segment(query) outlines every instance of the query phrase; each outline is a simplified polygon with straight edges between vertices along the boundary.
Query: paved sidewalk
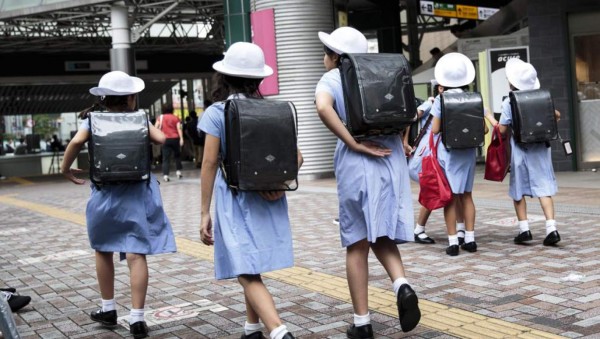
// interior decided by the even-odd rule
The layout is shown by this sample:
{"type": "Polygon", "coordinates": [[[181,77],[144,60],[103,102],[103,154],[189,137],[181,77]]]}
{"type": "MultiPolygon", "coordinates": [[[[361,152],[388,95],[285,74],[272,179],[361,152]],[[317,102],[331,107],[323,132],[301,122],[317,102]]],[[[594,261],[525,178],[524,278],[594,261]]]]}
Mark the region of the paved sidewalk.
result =
{"type": "MultiPolygon", "coordinates": [[[[483,174],[478,171],[474,192],[477,211],[476,236],[480,251],[472,254],[462,251],[458,257],[447,257],[444,252],[447,243],[441,210],[432,214],[427,231],[438,243],[434,245],[404,244],[400,248],[409,280],[419,295],[423,316],[421,324],[412,332],[404,334],[399,327],[390,283],[385,272],[374,257],[370,257],[370,307],[377,338],[450,338],[507,338],[600,337],[600,232],[600,172],[557,173],[560,191],[556,198],[556,217],[562,241],[558,247],[544,247],[541,243],[545,235],[543,216],[538,201],[527,199],[534,242],[526,247],[511,243],[517,231],[512,203],[507,194],[508,182],[495,183],[482,180],[483,174]]],[[[11,178],[0,182],[0,286],[12,286],[34,300],[15,316],[20,334],[25,338],[112,338],[129,337],[126,318],[120,319],[123,325],[111,330],[92,323],[87,314],[98,306],[99,300],[93,257],[87,238],[84,213],[89,191],[88,186],[76,186],[58,176],[30,179],[11,178]]],[[[152,338],[239,338],[245,318],[244,297],[236,281],[215,281],[212,266],[212,249],[200,244],[198,232],[200,197],[199,170],[184,170],[184,178],[161,184],[163,198],[177,238],[178,254],[149,256],[150,280],[146,309],[152,338]]],[[[265,282],[275,298],[280,315],[297,338],[345,338],[344,330],[352,320],[352,310],[345,279],[344,251],[340,244],[338,228],[330,222],[337,214],[337,196],[333,179],[300,182],[300,189],[288,195],[294,239],[295,268],[265,274],[265,282]]],[[[124,262],[116,265],[116,298],[119,314],[126,317],[129,307],[128,270],[124,262]]],[[[418,188],[413,184],[413,197],[416,202],[418,188]]]]}

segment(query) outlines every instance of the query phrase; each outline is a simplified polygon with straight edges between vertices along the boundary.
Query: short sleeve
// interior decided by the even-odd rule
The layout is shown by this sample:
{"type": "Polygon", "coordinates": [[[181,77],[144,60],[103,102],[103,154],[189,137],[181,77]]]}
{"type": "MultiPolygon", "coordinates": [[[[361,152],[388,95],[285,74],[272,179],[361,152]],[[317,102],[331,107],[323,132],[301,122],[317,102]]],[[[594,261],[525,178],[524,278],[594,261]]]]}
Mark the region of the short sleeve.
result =
{"type": "Polygon", "coordinates": [[[502,110],[500,119],[499,123],[502,125],[511,125],[512,123],[512,111],[509,98],[506,98],[502,103],[501,108],[502,110]]]}
{"type": "Polygon", "coordinates": [[[425,100],[422,104],[417,107],[418,112],[419,111],[423,111],[424,113],[428,112],[431,108],[432,106],[432,102],[429,100],[425,100]]]}
{"type": "Polygon", "coordinates": [[[430,114],[439,119],[441,119],[441,104],[440,97],[438,94],[435,99],[431,109],[430,112],[430,114]]]}
{"type": "Polygon", "coordinates": [[[224,132],[224,102],[220,102],[212,105],[206,109],[198,123],[197,129],[203,131],[207,134],[214,136],[221,139],[224,132]]]}
{"type": "Polygon", "coordinates": [[[335,91],[333,87],[334,81],[332,78],[333,73],[331,72],[326,72],[321,78],[317,84],[315,91],[315,97],[318,93],[322,92],[325,92],[329,94],[333,97],[335,97],[335,91]]]}
{"type": "Polygon", "coordinates": [[[85,118],[87,119],[83,119],[79,127],[80,129],[84,129],[88,131],[90,131],[90,129],[89,118],[85,118]]]}

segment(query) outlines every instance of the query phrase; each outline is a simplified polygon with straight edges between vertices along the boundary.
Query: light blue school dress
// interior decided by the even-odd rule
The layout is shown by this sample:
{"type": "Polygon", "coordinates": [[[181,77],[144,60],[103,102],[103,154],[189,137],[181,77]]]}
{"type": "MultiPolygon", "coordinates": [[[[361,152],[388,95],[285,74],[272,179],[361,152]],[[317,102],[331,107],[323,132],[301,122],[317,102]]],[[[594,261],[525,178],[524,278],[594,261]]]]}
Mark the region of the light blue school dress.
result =
{"type": "MultiPolygon", "coordinates": [[[[543,143],[523,144],[516,143],[513,137],[510,142],[512,147],[509,192],[509,196],[516,201],[520,201],[523,196],[539,197],[554,196],[558,190],[556,179],[554,174],[551,156],[551,149],[543,143]]],[[[499,123],[507,126],[512,124],[512,112],[510,104],[510,99],[506,98],[502,103],[502,113],[499,123]]]]}
{"type": "MultiPolygon", "coordinates": [[[[438,160],[445,173],[450,185],[453,194],[462,194],[466,192],[472,192],[474,180],[476,160],[476,148],[456,149],[448,150],[440,140],[438,147],[438,160]]],[[[440,95],[435,98],[430,114],[439,119],[442,119],[440,95]]],[[[444,92],[447,93],[457,93],[464,92],[460,89],[451,89],[444,92]]],[[[441,137],[442,134],[434,135],[434,142],[437,141],[437,137],[441,137]]],[[[482,110],[482,116],[485,114],[482,110]]],[[[426,143],[428,144],[428,139],[426,143]]]]}
{"type": "MultiPolygon", "coordinates": [[[[414,223],[412,200],[406,158],[404,154],[401,135],[373,137],[369,139],[393,150],[391,155],[383,158],[377,158],[352,151],[342,141],[338,140],[334,156],[334,167],[337,183],[339,206],[340,230],[342,246],[346,247],[366,238],[372,244],[379,237],[387,237],[397,242],[414,241],[413,227],[414,223]]],[[[335,108],[342,120],[346,122],[346,116],[340,74],[338,69],[333,69],[322,76],[317,85],[315,93],[325,92],[332,96],[335,101],[335,108]]]]}
{"type": "MultiPolygon", "coordinates": [[[[213,219],[213,228],[215,271],[216,279],[223,279],[234,278],[243,274],[259,274],[293,266],[293,255],[292,238],[286,197],[273,201],[268,201],[262,198],[257,192],[249,191],[239,191],[235,194],[228,186],[220,168],[218,168],[214,186],[215,217],[213,219]]],[[[225,157],[225,135],[224,102],[219,102],[210,106],[203,114],[198,124],[198,129],[220,139],[220,158],[225,157]]]]}
{"type": "MultiPolygon", "coordinates": [[[[422,161],[423,157],[428,156],[431,152],[429,148],[429,137],[431,130],[432,123],[430,123],[425,131],[423,136],[416,149],[413,153],[409,160],[408,165],[410,179],[418,183],[419,181],[419,174],[421,171],[422,165],[422,161]]],[[[427,120],[430,115],[431,108],[433,107],[433,103],[429,100],[424,101],[417,109],[423,111],[423,115],[419,121],[420,128],[423,128],[427,120]]]]}
{"type": "MultiPolygon", "coordinates": [[[[106,185],[99,189],[92,182],[91,187],[91,195],[86,207],[86,219],[89,239],[92,248],[97,251],[104,252],[121,252],[121,260],[125,259],[124,253],[132,253],[145,255],[176,252],[175,240],[171,224],[164,211],[158,181],[155,176],[151,175],[150,181],[137,182],[115,185],[106,185]]],[[[89,120],[85,118],[80,127],[90,131],[89,120]]]]}

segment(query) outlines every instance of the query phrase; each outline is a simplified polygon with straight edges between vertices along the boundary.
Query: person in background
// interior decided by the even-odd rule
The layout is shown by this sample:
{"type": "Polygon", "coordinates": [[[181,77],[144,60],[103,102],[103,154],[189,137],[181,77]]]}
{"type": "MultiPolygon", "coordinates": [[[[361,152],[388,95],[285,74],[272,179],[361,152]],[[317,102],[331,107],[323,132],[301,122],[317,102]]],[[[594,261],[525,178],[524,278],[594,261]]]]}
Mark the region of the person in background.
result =
{"type": "MultiPolygon", "coordinates": [[[[90,245],[95,250],[96,268],[102,307],[90,314],[90,319],[106,326],[117,326],[116,302],[114,298],[115,272],[113,257],[114,252],[120,252],[120,260],[126,260],[130,271],[130,282],[132,307],[129,316],[130,332],[135,339],[148,337],[148,328],[144,319],[144,312],[149,276],[146,255],[176,252],[175,240],[171,224],[164,211],[158,181],[152,173],[149,181],[123,182],[112,184],[104,184],[101,188],[94,184],[91,185],[91,193],[86,209],[86,221],[90,245]]],[[[71,167],[82,147],[90,138],[90,123],[87,117],[89,112],[101,110],[112,112],[136,112],[137,94],[143,90],[145,85],[143,80],[120,71],[112,71],[102,76],[97,87],[90,88],[90,93],[101,98],[95,105],[81,112],[79,116],[83,121],[79,129],[67,147],[60,169],[64,176],[74,184],[83,185],[86,181],[75,177],[82,170],[71,167]]],[[[163,143],[165,139],[164,134],[154,126],[149,125],[149,139],[155,143],[163,143]]]]}
{"type": "Polygon", "coordinates": [[[181,122],[179,118],[173,114],[173,105],[169,104],[165,104],[162,109],[163,113],[156,121],[156,127],[164,133],[166,140],[162,147],[162,164],[163,180],[166,182],[170,181],[169,172],[170,174],[170,158],[172,153],[174,158],[176,167],[176,175],[180,180],[182,177],[181,148],[184,144],[184,139],[181,122]]]}
{"type": "MultiPolygon", "coordinates": [[[[546,236],[543,242],[544,246],[553,246],[562,240],[556,226],[553,196],[559,191],[553,169],[550,146],[545,143],[520,144],[515,142],[514,138],[511,138],[511,156],[509,194],[513,201],[518,220],[519,232],[514,239],[515,244],[524,244],[534,239],[529,228],[525,196],[538,198],[546,219],[546,236]]],[[[519,59],[515,58],[507,60],[505,70],[511,91],[538,89],[540,85],[534,66],[519,59]]],[[[502,103],[502,112],[499,124],[500,131],[503,135],[507,134],[513,122],[513,113],[508,96],[502,103]]],[[[494,125],[498,124],[491,114],[485,117],[494,125]]],[[[560,113],[555,111],[555,119],[560,121],[560,113]]]]}
{"type": "Polygon", "coordinates": [[[185,133],[191,142],[192,150],[192,154],[196,169],[201,167],[203,156],[205,136],[205,132],[197,130],[198,121],[198,117],[196,111],[192,110],[189,117],[191,121],[186,125],[186,129],[185,133]]]}

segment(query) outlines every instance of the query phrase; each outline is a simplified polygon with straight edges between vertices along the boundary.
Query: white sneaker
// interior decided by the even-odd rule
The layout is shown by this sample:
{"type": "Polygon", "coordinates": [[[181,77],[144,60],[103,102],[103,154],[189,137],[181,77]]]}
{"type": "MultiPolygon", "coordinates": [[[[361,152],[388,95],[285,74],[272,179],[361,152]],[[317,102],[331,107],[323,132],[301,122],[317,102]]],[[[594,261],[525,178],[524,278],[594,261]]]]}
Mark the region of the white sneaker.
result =
{"type": "Polygon", "coordinates": [[[163,178],[165,182],[171,181],[170,180],[170,179],[168,175],[164,175],[163,178]]]}
{"type": "Polygon", "coordinates": [[[335,225],[339,226],[340,222],[339,223],[339,218],[334,218],[336,219],[333,219],[332,223],[335,225]]]}
{"type": "Polygon", "coordinates": [[[176,173],[176,174],[179,180],[180,179],[182,178],[182,174],[181,171],[177,170],[176,173]]]}

